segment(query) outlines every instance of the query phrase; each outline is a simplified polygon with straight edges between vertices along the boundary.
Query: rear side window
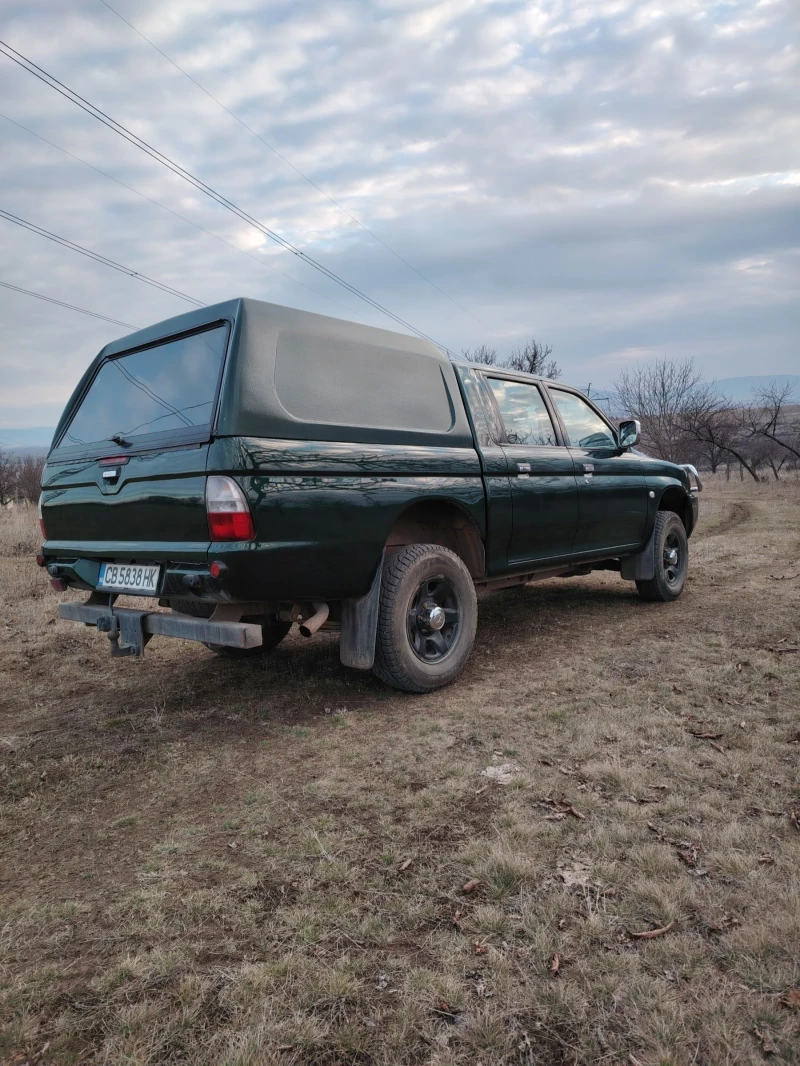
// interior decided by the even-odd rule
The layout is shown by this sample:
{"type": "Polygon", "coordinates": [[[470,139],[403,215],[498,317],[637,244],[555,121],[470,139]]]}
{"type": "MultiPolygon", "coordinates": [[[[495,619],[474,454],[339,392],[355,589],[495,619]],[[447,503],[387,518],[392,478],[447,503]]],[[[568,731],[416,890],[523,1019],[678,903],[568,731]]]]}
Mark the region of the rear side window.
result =
{"type": "Polygon", "coordinates": [[[535,385],[489,377],[488,382],[494,394],[506,430],[506,439],[503,443],[539,446],[553,446],[557,443],[552,422],[540,391],[535,385]]]}
{"type": "Polygon", "coordinates": [[[151,437],[193,438],[210,429],[220,373],[228,336],[228,325],[221,325],[204,331],[173,339],[146,349],[115,357],[102,364],[59,444],[59,448],[76,448],[106,441],[117,435],[132,443],[151,437]]]}
{"type": "Polygon", "coordinates": [[[592,448],[617,447],[617,442],[610,427],[600,417],[582,398],[574,394],[551,388],[550,393],[557,407],[571,444],[579,447],[592,448]]]}

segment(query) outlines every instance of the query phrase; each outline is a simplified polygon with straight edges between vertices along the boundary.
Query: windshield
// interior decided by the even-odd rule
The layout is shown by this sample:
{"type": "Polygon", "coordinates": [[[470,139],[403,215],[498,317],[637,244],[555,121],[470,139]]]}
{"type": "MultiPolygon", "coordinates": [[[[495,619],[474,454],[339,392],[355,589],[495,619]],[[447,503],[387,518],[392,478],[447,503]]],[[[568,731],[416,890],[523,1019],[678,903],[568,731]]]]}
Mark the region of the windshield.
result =
{"type": "Polygon", "coordinates": [[[220,371],[227,341],[228,326],[223,325],[168,341],[149,348],[110,359],[102,364],[59,444],[59,448],[78,447],[119,438],[118,443],[131,443],[154,434],[194,436],[204,428],[210,428],[220,371]]]}

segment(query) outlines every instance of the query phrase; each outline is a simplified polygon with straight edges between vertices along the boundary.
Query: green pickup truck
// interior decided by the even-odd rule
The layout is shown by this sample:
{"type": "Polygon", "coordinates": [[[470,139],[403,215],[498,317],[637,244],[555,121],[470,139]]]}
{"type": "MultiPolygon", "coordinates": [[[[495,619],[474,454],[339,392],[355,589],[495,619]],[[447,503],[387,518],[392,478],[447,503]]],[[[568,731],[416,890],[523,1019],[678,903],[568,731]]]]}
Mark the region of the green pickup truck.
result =
{"type": "Polygon", "coordinates": [[[235,299],[159,323],[106,346],[84,374],[61,417],[44,470],[40,511],[44,544],[39,559],[57,590],[84,589],[88,599],[59,603],[59,616],[94,626],[108,635],[113,655],[141,655],[153,634],[200,641],[220,655],[242,658],[269,652],[296,623],[304,637],[326,628],[340,631],[340,657],[345,666],[372,670],[387,684],[408,692],[427,692],[453,681],[469,658],[477,627],[477,589],[495,589],[604,568],[634,582],[644,600],[672,601],[680,595],[687,577],[688,539],[697,521],[699,482],[694,468],[654,460],[636,451],[640,427],[632,420],[615,427],[586,397],[568,386],[497,368],[451,362],[432,344],[409,336],[247,299],[235,299]],[[159,606],[120,607],[119,595],[157,598],[159,606]]]}

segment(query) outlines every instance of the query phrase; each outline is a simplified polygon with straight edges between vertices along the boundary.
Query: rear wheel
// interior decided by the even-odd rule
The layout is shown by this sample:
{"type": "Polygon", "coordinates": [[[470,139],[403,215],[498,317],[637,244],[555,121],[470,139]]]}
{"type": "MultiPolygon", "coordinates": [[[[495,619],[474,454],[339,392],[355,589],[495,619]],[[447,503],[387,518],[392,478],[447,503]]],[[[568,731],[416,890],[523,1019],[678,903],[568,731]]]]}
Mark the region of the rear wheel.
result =
{"type": "Polygon", "coordinates": [[[477,599],[471,576],[461,559],[446,548],[429,544],[414,544],[386,558],[383,568],[374,671],[383,682],[403,691],[422,693],[442,687],[455,679],[463,668],[471,652],[477,624],[477,599]]]}
{"type": "MultiPolygon", "coordinates": [[[[262,629],[262,645],[251,648],[237,648],[203,642],[205,646],[221,657],[232,659],[254,658],[267,654],[281,642],[291,627],[291,623],[282,621],[272,616],[247,616],[240,619],[244,622],[260,624],[262,629]]],[[[173,600],[170,606],[177,612],[195,617],[210,618],[216,605],[192,600],[173,600]]]]}
{"type": "Polygon", "coordinates": [[[654,567],[654,577],[650,580],[636,582],[638,593],[643,600],[654,602],[669,602],[678,598],[683,590],[688,575],[688,539],[683,522],[676,513],[669,511],[659,511],[656,517],[653,539],[654,567]]]}

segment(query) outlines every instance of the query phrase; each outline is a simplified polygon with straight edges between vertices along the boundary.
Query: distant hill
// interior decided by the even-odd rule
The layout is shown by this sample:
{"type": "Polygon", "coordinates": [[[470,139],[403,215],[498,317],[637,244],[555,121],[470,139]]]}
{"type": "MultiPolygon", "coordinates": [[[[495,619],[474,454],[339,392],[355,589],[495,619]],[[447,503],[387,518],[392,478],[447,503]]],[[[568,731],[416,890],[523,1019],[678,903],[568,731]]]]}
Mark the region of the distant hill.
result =
{"type": "Polygon", "coordinates": [[[54,427],[8,428],[0,426],[0,447],[5,448],[19,454],[45,454],[49,448],[54,432],[54,427]]]}
{"type": "MultiPolygon", "coordinates": [[[[714,382],[718,392],[729,399],[735,404],[744,404],[754,399],[754,394],[775,382],[781,387],[788,384],[792,386],[795,402],[800,401],[800,375],[781,374],[732,377],[719,379],[714,382]]],[[[612,388],[605,389],[592,387],[591,396],[602,410],[613,417],[624,417],[619,398],[612,388]]]]}
{"type": "Polygon", "coordinates": [[[776,374],[772,375],[759,375],[734,377],[718,379],[716,383],[720,392],[736,402],[746,402],[753,397],[754,392],[769,386],[773,382],[777,382],[780,387],[788,383],[793,386],[796,397],[800,400],[800,375],[784,374],[776,374]]]}

